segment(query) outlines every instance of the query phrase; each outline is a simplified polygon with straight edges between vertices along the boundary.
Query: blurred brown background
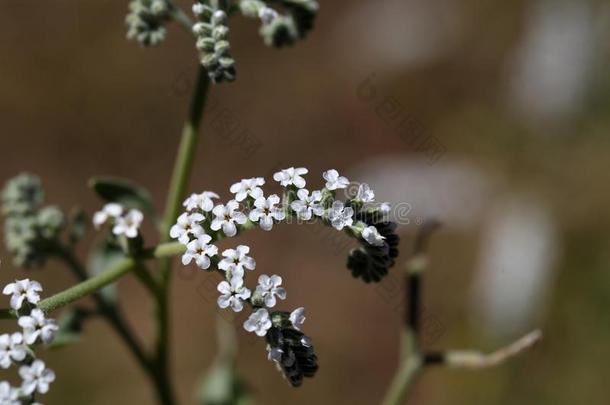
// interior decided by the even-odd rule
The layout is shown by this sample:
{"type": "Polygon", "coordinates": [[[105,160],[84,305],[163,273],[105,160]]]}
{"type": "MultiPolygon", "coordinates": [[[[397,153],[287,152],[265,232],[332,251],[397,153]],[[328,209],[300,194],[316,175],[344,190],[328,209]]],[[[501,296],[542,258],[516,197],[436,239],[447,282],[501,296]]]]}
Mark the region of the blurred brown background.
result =
{"type": "MultiPolygon", "coordinates": [[[[381,200],[403,202],[402,252],[406,255],[419,220],[434,214],[446,224],[432,242],[432,267],[425,281],[425,339],[431,348],[495,348],[538,326],[546,332],[543,345],[499,368],[475,372],[435,369],[423,375],[411,399],[413,404],[606,404],[610,354],[609,192],[610,112],[610,4],[606,1],[529,0],[525,1],[438,0],[322,1],[316,29],[308,39],[293,48],[279,51],[263,47],[254,22],[238,17],[231,21],[231,42],[238,69],[238,82],[213,88],[190,190],[215,190],[228,199],[228,187],[239,178],[271,174],[278,166],[303,165],[310,169],[308,184],[319,188],[321,171],[334,166],[354,180],[369,181],[381,200]],[[223,118],[249,132],[245,140],[229,136],[223,118]]],[[[157,49],[144,49],[125,39],[126,1],[6,0],[0,1],[0,54],[1,182],[24,170],[41,175],[47,189],[47,200],[67,208],[77,204],[92,212],[101,205],[85,185],[91,175],[106,174],[129,177],[150,189],[161,209],[197,64],[193,40],[176,25],[170,27],[167,40],[157,49]]],[[[299,389],[288,388],[266,357],[263,343],[240,330],[239,368],[261,404],[378,403],[396,366],[402,297],[395,278],[376,286],[351,279],[344,262],[349,246],[320,231],[285,225],[270,233],[252,232],[238,242],[251,244],[260,272],[282,274],[289,294],[282,308],[307,307],[307,331],[314,339],[321,365],[318,376],[299,389]]],[[[124,348],[100,320],[88,326],[82,344],[44,355],[59,376],[43,403],[69,405],[152,403],[150,388],[124,348]]],[[[215,356],[216,292],[206,290],[209,275],[192,269],[177,270],[173,293],[174,377],[184,403],[192,403],[193,388],[215,356]]],[[[127,315],[143,339],[152,335],[149,303],[137,283],[128,276],[119,283],[127,315]]],[[[48,295],[74,282],[56,262],[30,276],[43,282],[48,295]]],[[[21,275],[2,250],[2,282],[21,275]]]]}

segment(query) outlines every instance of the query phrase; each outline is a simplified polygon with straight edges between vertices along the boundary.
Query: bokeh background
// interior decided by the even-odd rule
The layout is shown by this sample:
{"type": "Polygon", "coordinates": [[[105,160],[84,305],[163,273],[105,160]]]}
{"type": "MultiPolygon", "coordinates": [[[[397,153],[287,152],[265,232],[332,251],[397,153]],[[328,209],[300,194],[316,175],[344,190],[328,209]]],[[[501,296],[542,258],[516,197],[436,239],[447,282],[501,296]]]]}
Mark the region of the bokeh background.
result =
{"type": "MultiPolygon", "coordinates": [[[[600,0],[446,0],[322,1],[316,29],[306,41],[280,51],[264,47],[257,33],[258,23],[238,17],[231,22],[231,43],[238,70],[237,82],[212,88],[190,191],[215,190],[228,199],[228,186],[239,178],[272,174],[278,166],[308,166],[311,187],[322,186],[318,173],[333,166],[353,179],[369,182],[381,199],[401,203],[402,258],[406,258],[420,220],[434,215],[445,223],[431,244],[431,267],[425,278],[424,340],[429,348],[480,348],[489,351],[539,326],[546,333],[543,344],[500,368],[478,371],[434,369],[423,375],[410,399],[413,404],[607,404],[610,351],[610,186],[610,45],[610,3],[600,0]]],[[[171,26],[167,40],[156,49],[144,49],[125,39],[126,1],[6,0],[0,1],[0,120],[0,181],[26,170],[43,177],[48,201],[68,209],[76,204],[93,213],[101,204],[86,186],[89,176],[104,174],[128,177],[150,189],[161,209],[197,66],[193,40],[177,26],[171,26]]],[[[260,404],[378,404],[396,366],[402,307],[398,265],[394,275],[379,285],[367,285],[351,278],[344,265],[350,242],[336,239],[325,230],[285,225],[270,233],[251,232],[239,241],[251,245],[261,272],[282,274],[289,293],[283,307],[307,307],[307,331],[314,339],[321,366],[318,376],[299,389],[290,389],[267,359],[262,340],[251,340],[240,328],[238,367],[260,404]]],[[[81,344],[43,355],[59,376],[44,404],[81,405],[152,403],[152,396],[143,375],[107,326],[99,320],[88,325],[81,344]]],[[[183,403],[194,403],[193,390],[215,357],[216,294],[208,274],[178,267],[173,290],[173,374],[183,403]]],[[[118,285],[127,315],[143,340],[151,344],[150,303],[135,280],[127,276],[118,285]]],[[[74,282],[58,263],[28,275],[43,282],[49,295],[74,282]]],[[[1,282],[23,276],[2,249],[1,282]]]]}

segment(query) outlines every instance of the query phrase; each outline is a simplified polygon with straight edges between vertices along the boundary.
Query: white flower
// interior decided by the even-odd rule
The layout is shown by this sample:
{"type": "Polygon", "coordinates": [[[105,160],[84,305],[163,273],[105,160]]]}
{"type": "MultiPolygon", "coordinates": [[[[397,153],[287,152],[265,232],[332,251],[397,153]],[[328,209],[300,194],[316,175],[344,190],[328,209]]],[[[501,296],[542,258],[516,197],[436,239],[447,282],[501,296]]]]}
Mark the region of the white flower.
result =
{"type": "Polygon", "coordinates": [[[275,173],[273,177],[276,181],[280,182],[281,185],[285,187],[290,185],[294,185],[298,188],[302,188],[306,186],[306,182],[302,176],[303,175],[308,173],[308,169],[304,168],[299,168],[289,167],[291,168],[284,169],[280,171],[275,173]]]}
{"type": "Polygon", "coordinates": [[[274,194],[267,197],[269,198],[261,197],[257,198],[254,203],[255,208],[250,211],[249,216],[250,220],[254,222],[258,222],[260,227],[264,230],[268,231],[272,229],[274,220],[280,221],[286,218],[283,210],[276,205],[280,202],[280,197],[274,194]]]}
{"type": "Polygon", "coordinates": [[[269,7],[265,6],[259,9],[258,15],[261,20],[263,24],[267,25],[272,23],[278,16],[278,12],[273,9],[269,7]]]}
{"type": "Polygon", "coordinates": [[[13,361],[20,362],[26,358],[27,354],[27,349],[24,342],[22,333],[16,332],[12,334],[4,334],[0,335],[0,367],[5,369],[9,368],[13,361]]]}
{"type": "Polygon", "coordinates": [[[99,229],[109,218],[116,219],[122,215],[123,211],[123,207],[119,204],[115,203],[108,203],[99,211],[94,214],[93,219],[94,228],[99,229]]]}
{"type": "Polygon", "coordinates": [[[304,323],[306,319],[305,314],[305,309],[302,307],[300,307],[291,312],[289,319],[295,329],[300,330],[300,328],[304,323]]]}
{"type": "Polygon", "coordinates": [[[185,245],[190,242],[190,235],[196,238],[204,234],[204,229],[199,223],[206,218],[200,213],[183,213],[178,218],[176,224],[171,227],[170,232],[170,237],[174,239],[178,239],[179,242],[185,245]]]}
{"type": "Polygon", "coordinates": [[[359,185],[359,186],[355,199],[366,203],[375,201],[375,195],[374,191],[370,188],[368,184],[364,183],[363,183],[359,185]]]}
{"type": "Polygon", "coordinates": [[[27,279],[22,279],[6,285],[3,290],[3,295],[11,295],[10,304],[11,308],[18,310],[22,307],[24,300],[26,300],[32,304],[37,304],[40,300],[39,292],[43,290],[39,282],[27,279]]]}
{"type": "Polygon", "coordinates": [[[215,192],[205,191],[199,194],[192,194],[183,202],[183,206],[185,207],[187,211],[192,211],[196,209],[199,209],[205,212],[209,212],[213,209],[214,205],[213,199],[217,199],[220,197],[215,192]]]}
{"type": "Polygon", "coordinates": [[[334,169],[329,170],[324,172],[322,177],[327,181],[325,187],[329,190],[344,189],[350,184],[349,180],[345,177],[339,175],[338,171],[334,169]]]}
{"type": "Polygon", "coordinates": [[[265,182],[264,178],[258,177],[257,178],[243,179],[239,182],[234,184],[230,187],[230,192],[235,194],[235,198],[238,202],[244,200],[248,197],[253,197],[251,198],[256,199],[263,196],[263,191],[261,187],[265,182]]]}
{"type": "Polygon", "coordinates": [[[18,323],[23,329],[23,335],[25,343],[32,345],[40,338],[41,341],[46,344],[50,343],[54,339],[55,335],[59,328],[54,320],[45,318],[45,316],[42,310],[36,308],[31,311],[30,316],[22,316],[18,319],[18,323]]]}
{"type": "Polygon", "coordinates": [[[134,238],[138,236],[138,231],[140,227],[144,217],[142,212],[136,209],[131,209],[126,215],[116,218],[114,227],[113,228],[113,233],[118,236],[124,235],[128,238],[134,238]]]}
{"type": "Polygon", "coordinates": [[[351,226],[353,223],[353,218],[354,210],[350,207],[345,207],[343,202],[337,200],[333,202],[332,207],[328,209],[327,213],[329,220],[334,228],[338,230],[342,230],[346,226],[351,226]]]}
{"type": "Polygon", "coordinates": [[[254,292],[260,295],[264,298],[264,302],[267,307],[271,307],[275,306],[276,302],[275,296],[283,300],[286,298],[286,292],[284,288],[279,286],[282,284],[282,278],[277,275],[273,275],[270,277],[266,275],[260,275],[258,279],[258,286],[254,292]]]}
{"type": "Polygon", "coordinates": [[[55,373],[50,369],[46,368],[45,363],[41,360],[38,359],[33,361],[30,366],[23,366],[19,368],[19,373],[23,381],[21,388],[26,395],[30,395],[36,392],[43,394],[48,393],[50,384],[55,380],[55,373]]]}
{"type": "Polygon", "coordinates": [[[215,256],[218,252],[218,248],[214,245],[209,244],[211,237],[206,234],[200,234],[198,238],[190,242],[186,246],[187,250],[182,257],[182,262],[186,267],[193,259],[200,269],[207,269],[211,266],[210,257],[215,256]]]}
{"type": "Polygon", "coordinates": [[[238,202],[234,200],[230,200],[226,205],[218,204],[212,211],[216,217],[212,222],[210,226],[212,230],[217,231],[222,228],[224,234],[228,237],[236,236],[237,230],[236,224],[244,224],[247,220],[246,215],[237,210],[239,206],[238,202]]]}
{"type": "Polygon", "coordinates": [[[251,295],[251,291],[243,286],[243,279],[237,276],[233,276],[230,282],[224,281],[218,284],[217,289],[221,294],[218,299],[217,302],[220,308],[226,308],[230,306],[236,312],[242,311],[243,307],[243,301],[248,299],[251,295]]]}
{"type": "Polygon", "coordinates": [[[267,331],[271,328],[272,324],[267,309],[261,308],[251,314],[247,320],[243,324],[245,330],[249,332],[254,332],[261,337],[266,335],[267,331]]]}
{"type": "Polygon", "coordinates": [[[0,381],[0,404],[5,405],[21,405],[21,401],[18,400],[19,395],[19,391],[11,386],[7,381],[0,381]]]}
{"type": "Polygon", "coordinates": [[[230,271],[232,276],[236,276],[243,277],[244,273],[244,268],[250,270],[254,270],[256,266],[255,260],[251,257],[247,255],[251,249],[247,246],[243,245],[239,245],[234,249],[227,249],[222,252],[224,258],[218,263],[218,268],[225,271],[230,271]]]}
{"type": "Polygon", "coordinates": [[[371,245],[376,246],[383,246],[384,244],[385,237],[379,234],[378,229],[374,226],[367,226],[362,232],[362,238],[371,245]]]}
{"type": "Polygon", "coordinates": [[[192,10],[194,14],[198,16],[204,13],[204,8],[203,4],[199,3],[195,3],[192,7],[192,10]]]}
{"type": "Polygon", "coordinates": [[[313,191],[310,196],[308,189],[298,189],[297,194],[298,200],[296,200],[291,203],[291,207],[296,213],[299,218],[305,220],[310,220],[313,215],[320,216],[324,214],[324,209],[320,203],[322,199],[322,193],[319,191],[313,191]]]}
{"type": "Polygon", "coordinates": [[[379,205],[379,212],[381,213],[383,217],[388,217],[391,212],[392,208],[391,204],[389,202],[385,202],[379,205]]]}

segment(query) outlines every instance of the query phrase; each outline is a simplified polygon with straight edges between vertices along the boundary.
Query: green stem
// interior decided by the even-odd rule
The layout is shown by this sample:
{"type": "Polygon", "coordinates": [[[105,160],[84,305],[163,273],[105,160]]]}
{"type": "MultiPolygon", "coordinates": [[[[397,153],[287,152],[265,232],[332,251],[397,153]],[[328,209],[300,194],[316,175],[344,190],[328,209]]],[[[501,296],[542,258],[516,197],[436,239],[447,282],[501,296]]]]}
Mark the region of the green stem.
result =
{"type": "Polygon", "coordinates": [[[402,333],[401,358],[399,368],[393,379],[382,403],[384,405],[400,405],[411,387],[412,387],[416,379],[423,367],[423,362],[422,357],[417,348],[415,335],[411,330],[407,329],[402,333]]]}
{"type": "MultiPolygon", "coordinates": [[[[179,214],[191,174],[199,137],[199,131],[210,84],[206,69],[200,66],[198,71],[196,83],[192,99],[188,118],[183,128],[179,147],[171,180],[163,223],[161,227],[161,241],[166,242],[170,241],[169,231],[179,214]]],[[[156,309],[157,321],[156,364],[158,368],[159,378],[164,382],[168,397],[164,403],[169,404],[174,403],[171,391],[169,355],[169,333],[170,329],[169,312],[169,299],[171,276],[171,259],[165,259],[160,262],[160,282],[161,290],[158,296],[156,309]]]]}
{"type": "MultiPolygon", "coordinates": [[[[102,314],[123,340],[143,369],[151,376],[154,374],[152,363],[126,322],[121,315],[115,304],[108,302],[104,295],[100,295],[97,289],[93,291],[92,296],[98,308],[99,313],[102,314]]],[[[50,304],[59,304],[88,290],[92,284],[105,283],[116,279],[113,277],[103,277],[93,282],[89,279],[86,270],[74,255],[72,251],[62,246],[58,246],[59,257],[65,261],[73,272],[81,281],[71,293],[62,297],[57,301],[50,304]]],[[[46,313],[50,311],[50,306],[44,306],[44,300],[37,305],[46,313]]],[[[126,269],[132,262],[126,261],[124,266],[120,269],[126,269]]],[[[90,294],[87,291],[85,295],[90,294]]]]}
{"type": "Polygon", "coordinates": [[[173,4],[172,1],[171,17],[178,23],[188,32],[194,35],[192,28],[193,24],[191,20],[184,12],[181,8],[173,4]]]}
{"type": "MultiPolygon", "coordinates": [[[[46,313],[49,313],[87,296],[114,282],[132,270],[137,265],[137,260],[132,257],[126,257],[115,262],[106,270],[80,283],[50,297],[39,302],[37,306],[46,313]]],[[[144,259],[161,259],[174,256],[184,252],[185,247],[177,242],[172,242],[159,245],[153,249],[146,251],[142,257],[144,259]]]]}

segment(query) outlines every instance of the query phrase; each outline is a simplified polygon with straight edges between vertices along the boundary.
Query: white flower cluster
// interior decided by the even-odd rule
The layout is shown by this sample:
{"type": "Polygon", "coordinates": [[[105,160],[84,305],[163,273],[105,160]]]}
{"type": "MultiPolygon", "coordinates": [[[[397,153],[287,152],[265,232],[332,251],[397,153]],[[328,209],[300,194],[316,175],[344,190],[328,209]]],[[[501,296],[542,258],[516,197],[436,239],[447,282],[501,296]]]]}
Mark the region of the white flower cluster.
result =
{"type": "MultiPolygon", "coordinates": [[[[276,224],[291,216],[306,221],[318,218],[339,231],[355,224],[355,209],[350,205],[374,202],[374,193],[366,183],[360,185],[355,196],[347,202],[335,200],[335,190],[346,189],[351,182],[332,168],[321,175],[326,182],[325,189],[310,191],[306,187],[306,181],[303,176],[308,173],[308,169],[301,167],[291,167],[277,172],[272,177],[284,188],[283,199],[276,194],[264,195],[265,178],[259,177],[244,179],[232,185],[229,190],[235,197],[225,203],[217,203],[219,195],[210,191],[190,195],[184,202],[185,212],[180,215],[170,230],[170,236],[186,246],[186,250],[182,257],[182,264],[187,265],[193,262],[201,269],[217,268],[226,278],[217,286],[220,293],[217,304],[222,308],[230,308],[237,312],[242,311],[246,302],[254,307],[254,311],[243,325],[246,330],[263,337],[272,326],[272,316],[267,309],[276,306],[277,299],[286,299],[286,293],[279,275],[260,275],[254,293],[244,285],[245,270],[255,270],[256,261],[249,256],[250,248],[244,245],[223,251],[220,258],[218,248],[212,243],[223,237],[235,237],[240,230],[258,225],[262,229],[268,231],[276,224]]],[[[384,239],[374,226],[365,227],[361,226],[357,232],[365,241],[374,246],[382,245],[384,239]]],[[[298,330],[304,319],[304,308],[299,308],[288,316],[293,327],[298,330]]]]}
{"type": "Polygon", "coordinates": [[[58,329],[56,322],[52,319],[46,317],[42,310],[35,307],[40,300],[40,293],[43,287],[36,281],[24,279],[7,284],[3,290],[3,294],[10,296],[10,306],[18,315],[18,325],[23,329],[19,332],[0,334],[0,365],[1,369],[7,369],[13,364],[20,365],[18,372],[22,380],[21,386],[15,388],[7,381],[0,381],[0,404],[17,405],[24,403],[31,403],[33,397],[36,393],[43,394],[47,393],[51,384],[55,379],[55,373],[45,365],[44,361],[36,359],[32,347],[39,343],[48,344],[52,342],[58,329]],[[24,311],[29,315],[24,315],[24,311]]]}
{"type": "Polygon", "coordinates": [[[113,234],[117,236],[123,235],[128,238],[132,239],[138,236],[140,227],[144,218],[143,213],[136,209],[131,209],[127,211],[119,204],[115,203],[108,203],[99,211],[94,214],[93,219],[93,223],[96,229],[98,229],[107,222],[111,222],[113,234]]]}
{"type": "MultiPolygon", "coordinates": [[[[179,216],[177,223],[170,229],[170,236],[187,246],[188,255],[184,260],[188,263],[194,259],[200,259],[200,267],[205,269],[209,268],[209,259],[217,254],[218,250],[209,243],[215,238],[236,236],[241,226],[245,228],[257,225],[262,229],[268,231],[272,230],[274,225],[290,217],[295,217],[306,222],[318,218],[338,230],[352,227],[356,221],[353,204],[369,204],[375,201],[375,194],[366,183],[360,184],[355,195],[347,202],[335,200],[335,190],[346,189],[351,182],[333,169],[324,172],[322,177],[326,180],[325,189],[310,191],[306,187],[306,181],[303,176],[308,173],[308,169],[291,167],[277,172],[272,176],[284,189],[283,198],[275,194],[265,195],[262,188],[266,179],[259,177],[243,179],[229,187],[234,198],[225,203],[214,204],[219,194],[208,191],[198,194],[193,194],[184,202],[185,212],[179,216]],[[210,233],[216,234],[208,239],[210,233]],[[203,254],[208,259],[202,259],[203,254]]],[[[368,227],[366,233],[359,229],[357,233],[372,245],[378,245],[383,238],[374,227],[368,227]]],[[[108,213],[101,212],[99,217],[105,220],[108,213]]],[[[389,208],[388,203],[383,203],[381,207],[389,208]]]]}

